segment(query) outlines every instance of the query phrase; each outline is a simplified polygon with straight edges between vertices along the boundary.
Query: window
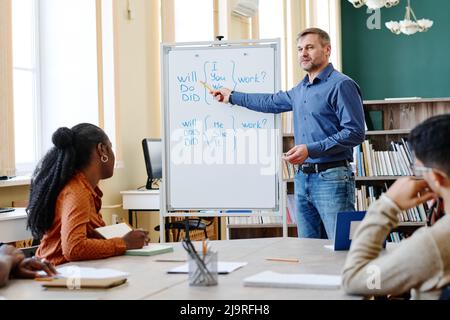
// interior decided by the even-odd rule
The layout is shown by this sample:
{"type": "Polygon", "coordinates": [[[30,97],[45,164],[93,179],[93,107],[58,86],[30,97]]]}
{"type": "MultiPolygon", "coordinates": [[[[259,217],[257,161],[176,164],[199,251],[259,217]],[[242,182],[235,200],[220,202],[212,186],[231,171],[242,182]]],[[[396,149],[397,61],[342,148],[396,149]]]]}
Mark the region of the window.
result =
{"type": "Polygon", "coordinates": [[[65,126],[70,127],[78,123],[85,122],[96,124],[104,128],[116,148],[116,122],[115,118],[116,102],[115,96],[116,88],[114,62],[113,0],[96,1],[86,0],[13,0],[13,39],[15,138],[16,167],[19,174],[31,173],[38,160],[52,147],[51,136],[58,127],[65,126]]]}
{"type": "Polygon", "coordinates": [[[25,172],[31,172],[36,162],[38,155],[37,145],[38,127],[37,121],[38,117],[39,86],[38,81],[38,48],[36,39],[38,34],[37,29],[37,5],[36,0],[14,0],[12,4],[13,44],[14,113],[15,141],[15,154],[17,174],[19,175],[25,172]]]}
{"type": "Polygon", "coordinates": [[[283,5],[284,1],[260,0],[259,3],[259,33],[260,39],[267,39],[280,38],[281,42],[281,88],[285,90],[287,89],[286,78],[286,61],[285,54],[286,50],[285,35],[285,30],[284,7],[283,5]]]}
{"type": "Polygon", "coordinates": [[[213,7],[213,0],[175,0],[175,40],[178,42],[207,41],[214,41],[213,7]]]}
{"type": "Polygon", "coordinates": [[[99,123],[98,112],[98,85],[97,62],[96,15],[96,1],[86,0],[40,0],[40,49],[41,53],[40,66],[41,75],[42,149],[45,153],[52,146],[51,137],[52,133],[59,127],[64,126],[70,127],[80,122],[99,123]]]}
{"type": "Polygon", "coordinates": [[[332,49],[330,59],[330,63],[331,61],[336,69],[341,70],[341,48],[340,41],[341,43],[340,34],[340,8],[338,0],[310,0],[306,2],[306,12],[309,12],[307,25],[318,27],[329,33],[331,40],[331,45],[332,49]]]}

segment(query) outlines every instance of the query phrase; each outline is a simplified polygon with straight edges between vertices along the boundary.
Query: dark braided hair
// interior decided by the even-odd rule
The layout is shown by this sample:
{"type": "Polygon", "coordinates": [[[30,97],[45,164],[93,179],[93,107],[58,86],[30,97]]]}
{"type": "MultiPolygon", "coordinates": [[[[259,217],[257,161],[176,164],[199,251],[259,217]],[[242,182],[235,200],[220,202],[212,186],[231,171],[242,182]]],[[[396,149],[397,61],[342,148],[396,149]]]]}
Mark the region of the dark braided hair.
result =
{"type": "Polygon", "coordinates": [[[85,168],[89,163],[91,159],[92,152],[99,143],[107,143],[109,139],[102,129],[94,125],[87,123],[81,123],[70,129],[66,127],[62,127],[56,130],[52,136],[52,141],[54,145],[41,160],[38,164],[33,174],[30,191],[29,202],[27,209],[28,218],[27,225],[35,239],[41,239],[44,234],[53,224],[56,200],[60,192],[69,181],[77,170],[85,168]]]}

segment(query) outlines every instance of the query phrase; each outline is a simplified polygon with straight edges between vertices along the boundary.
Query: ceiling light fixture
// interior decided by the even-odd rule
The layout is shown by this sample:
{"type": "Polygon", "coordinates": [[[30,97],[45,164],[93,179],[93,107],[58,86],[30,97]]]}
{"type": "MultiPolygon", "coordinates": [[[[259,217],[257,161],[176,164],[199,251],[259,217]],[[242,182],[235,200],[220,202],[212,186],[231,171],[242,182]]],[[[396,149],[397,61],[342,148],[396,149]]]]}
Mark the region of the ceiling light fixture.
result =
{"type": "Polygon", "coordinates": [[[359,8],[365,5],[370,9],[378,9],[383,7],[387,7],[388,8],[394,6],[398,4],[400,0],[347,0],[351,3],[352,3],[355,8],[359,8]]]}
{"type": "Polygon", "coordinates": [[[419,32],[424,32],[433,26],[433,21],[428,19],[423,19],[417,20],[417,19],[410,5],[410,0],[408,0],[408,4],[406,8],[406,12],[404,20],[398,21],[390,21],[385,23],[385,26],[392,32],[397,35],[401,33],[408,35],[416,34],[414,33],[419,32]]]}

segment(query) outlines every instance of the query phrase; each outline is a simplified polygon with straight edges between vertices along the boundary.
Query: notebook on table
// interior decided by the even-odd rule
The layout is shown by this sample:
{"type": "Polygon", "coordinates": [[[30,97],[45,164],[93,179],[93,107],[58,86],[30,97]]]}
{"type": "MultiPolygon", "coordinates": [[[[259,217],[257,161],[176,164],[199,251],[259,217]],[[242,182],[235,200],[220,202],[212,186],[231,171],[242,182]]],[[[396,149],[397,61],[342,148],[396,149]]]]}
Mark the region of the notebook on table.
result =
{"type": "Polygon", "coordinates": [[[263,287],[293,288],[312,289],[340,289],[342,279],[341,276],[335,275],[311,274],[284,274],[271,271],[265,271],[246,278],[243,281],[244,286],[263,287]]]}
{"type": "Polygon", "coordinates": [[[171,252],[173,252],[173,246],[169,245],[157,244],[150,244],[140,249],[135,249],[127,250],[124,255],[137,256],[150,256],[171,252]]]}
{"type": "MultiPolygon", "coordinates": [[[[173,251],[173,247],[169,245],[155,244],[150,244],[140,249],[131,249],[126,251],[124,255],[137,256],[149,256],[171,252],[173,251]]],[[[103,227],[97,228],[95,229],[103,238],[108,239],[119,237],[123,237],[125,235],[129,232],[133,230],[128,224],[124,223],[118,223],[120,224],[115,224],[103,227]]]]}
{"type": "Polygon", "coordinates": [[[113,269],[101,268],[95,268],[72,266],[57,267],[58,275],[51,277],[45,277],[46,274],[42,271],[39,272],[41,278],[34,279],[40,283],[45,287],[64,287],[70,289],[93,288],[108,288],[120,285],[126,282],[129,275],[128,273],[113,269]]]}

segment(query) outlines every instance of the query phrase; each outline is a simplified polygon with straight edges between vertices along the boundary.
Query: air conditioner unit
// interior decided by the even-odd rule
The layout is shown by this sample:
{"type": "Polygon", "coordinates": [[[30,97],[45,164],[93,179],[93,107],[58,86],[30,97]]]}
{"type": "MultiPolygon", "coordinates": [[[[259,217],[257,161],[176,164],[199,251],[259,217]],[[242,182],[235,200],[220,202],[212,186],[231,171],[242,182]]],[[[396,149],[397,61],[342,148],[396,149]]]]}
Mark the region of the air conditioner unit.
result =
{"type": "Polygon", "coordinates": [[[246,17],[252,17],[257,13],[258,9],[259,0],[236,0],[232,10],[233,14],[246,17]]]}

